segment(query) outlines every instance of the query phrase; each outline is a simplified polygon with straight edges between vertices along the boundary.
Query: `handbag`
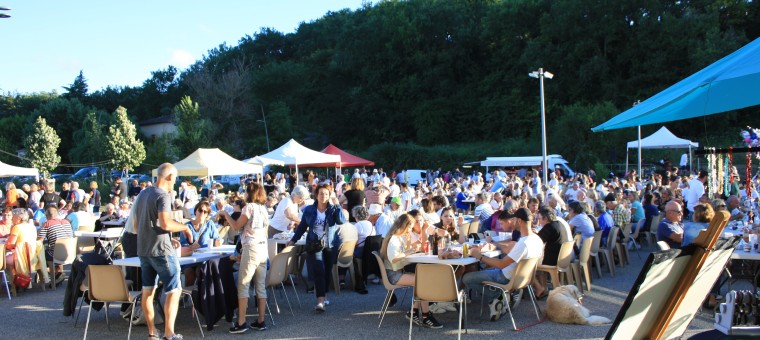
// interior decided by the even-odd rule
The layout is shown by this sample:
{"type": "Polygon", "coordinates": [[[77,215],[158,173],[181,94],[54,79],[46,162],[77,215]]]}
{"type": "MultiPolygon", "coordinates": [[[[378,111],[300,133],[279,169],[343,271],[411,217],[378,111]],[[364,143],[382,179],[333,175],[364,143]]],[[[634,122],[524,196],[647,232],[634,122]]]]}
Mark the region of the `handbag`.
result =
{"type": "Polygon", "coordinates": [[[30,253],[31,249],[27,245],[27,252],[26,252],[30,275],[26,275],[21,273],[17,273],[15,269],[15,264],[13,270],[14,275],[13,279],[13,283],[17,288],[26,289],[30,286],[31,282],[31,264],[30,253]]]}
{"type": "Polygon", "coordinates": [[[307,253],[312,254],[322,251],[325,247],[325,242],[324,238],[327,232],[323,234],[322,238],[318,238],[316,234],[311,230],[307,235],[306,242],[305,246],[307,253]]]}

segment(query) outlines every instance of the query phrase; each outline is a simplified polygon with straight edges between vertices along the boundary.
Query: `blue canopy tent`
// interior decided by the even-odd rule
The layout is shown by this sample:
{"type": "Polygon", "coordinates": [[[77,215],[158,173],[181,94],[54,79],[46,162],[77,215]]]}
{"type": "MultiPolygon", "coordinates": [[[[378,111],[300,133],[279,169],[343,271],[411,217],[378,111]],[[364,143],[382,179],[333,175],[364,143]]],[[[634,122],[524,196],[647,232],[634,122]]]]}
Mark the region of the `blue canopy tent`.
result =
{"type": "Polygon", "coordinates": [[[731,54],[721,59],[705,68],[602,124],[593,128],[592,131],[598,132],[622,128],[653,124],[704,116],[747,107],[760,104],[760,37],[731,54]]]}

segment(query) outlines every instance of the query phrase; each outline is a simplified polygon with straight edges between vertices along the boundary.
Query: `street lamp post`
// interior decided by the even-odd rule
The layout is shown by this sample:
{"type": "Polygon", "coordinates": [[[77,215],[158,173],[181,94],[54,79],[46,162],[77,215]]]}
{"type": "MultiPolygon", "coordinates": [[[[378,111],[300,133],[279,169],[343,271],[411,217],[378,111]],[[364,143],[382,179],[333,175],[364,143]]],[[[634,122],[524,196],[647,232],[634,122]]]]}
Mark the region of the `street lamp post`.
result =
{"type": "Polygon", "coordinates": [[[263,105],[261,105],[262,116],[263,120],[257,120],[257,122],[262,122],[264,125],[266,138],[267,144],[267,150],[268,152],[271,151],[270,148],[270,143],[268,133],[268,128],[267,126],[265,114],[263,109],[263,105]]]}
{"type": "Polygon", "coordinates": [[[548,183],[548,168],[546,134],[545,111],[544,84],[544,78],[551,79],[553,78],[553,74],[549,72],[544,70],[543,68],[539,68],[539,70],[529,73],[530,77],[539,79],[540,81],[541,116],[542,150],[542,156],[543,182],[544,184],[548,183]]]}

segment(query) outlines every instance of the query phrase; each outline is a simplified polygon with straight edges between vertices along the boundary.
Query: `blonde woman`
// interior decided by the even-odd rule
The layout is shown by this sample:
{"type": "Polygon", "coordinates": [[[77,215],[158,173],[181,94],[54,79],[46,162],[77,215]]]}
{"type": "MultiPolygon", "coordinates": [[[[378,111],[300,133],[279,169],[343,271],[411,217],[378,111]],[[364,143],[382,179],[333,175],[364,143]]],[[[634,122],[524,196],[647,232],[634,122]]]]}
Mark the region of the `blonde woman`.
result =
{"type": "Polygon", "coordinates": [[[352,213],[354,206],[366,206],[366,196],[364,192],[365,187],[365,183],[363,179],[359,178],[353,178],[351,182],[351,190],[345,191],[340,199],[340,203],[349,213],[349,222],[355,223],[356,221],[352,213]]]}
{"type": "MultiPolygon", "coordinates": [[[[407,256],[417,252],[419,248],[412,246],[412,229],[416,222],[414,218],[408,214],[403,214],[398,218],[389,231],[381,246],[381,253],[389,280],[392,284],[406,286],[414,286],[415,282],[415,273],[404,273],[403,269],[406,264],[405,260],[407,256]]],[[[419,303],[414,304],[413,312],[406,312],[407,319],[411,318],[416,324],[432,328],[442,328],[443,326],[437,321],[429,310],[427,302],[419,303]]]]}

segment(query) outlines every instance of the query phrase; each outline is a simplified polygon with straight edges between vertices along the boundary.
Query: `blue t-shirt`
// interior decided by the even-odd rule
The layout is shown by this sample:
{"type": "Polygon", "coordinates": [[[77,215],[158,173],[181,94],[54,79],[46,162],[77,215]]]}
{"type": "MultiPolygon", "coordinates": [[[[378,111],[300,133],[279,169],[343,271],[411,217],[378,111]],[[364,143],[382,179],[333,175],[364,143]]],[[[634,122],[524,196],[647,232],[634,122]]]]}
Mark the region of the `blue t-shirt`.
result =
{"type": "Polygon", "coordinates": [[[631,207],[631,208],[635,208],[635,210],[632,216],[632,220],[633,222],[637,222],[640,220],[645,218],[645,213],[644,208],[643,208],[641,203],[637,200],[636,200],[632,202],[631,207]]]}
{"type": "MultiPolygon", "coordinates": [[[[219,232],[214,224],[212,220],[208,220],[198,229],[200,230],[196,231],[192,224],[192,221],[188,221],[186,224],[188,229],[193,237],[193,241],[198,243],[202,249],[210,246],[212,241],[210,240],[220,238],[219,232]]],[[[180,233],[180,243],[184,246],[189,246],[190,244],[183,233],[180,233]]]]}

